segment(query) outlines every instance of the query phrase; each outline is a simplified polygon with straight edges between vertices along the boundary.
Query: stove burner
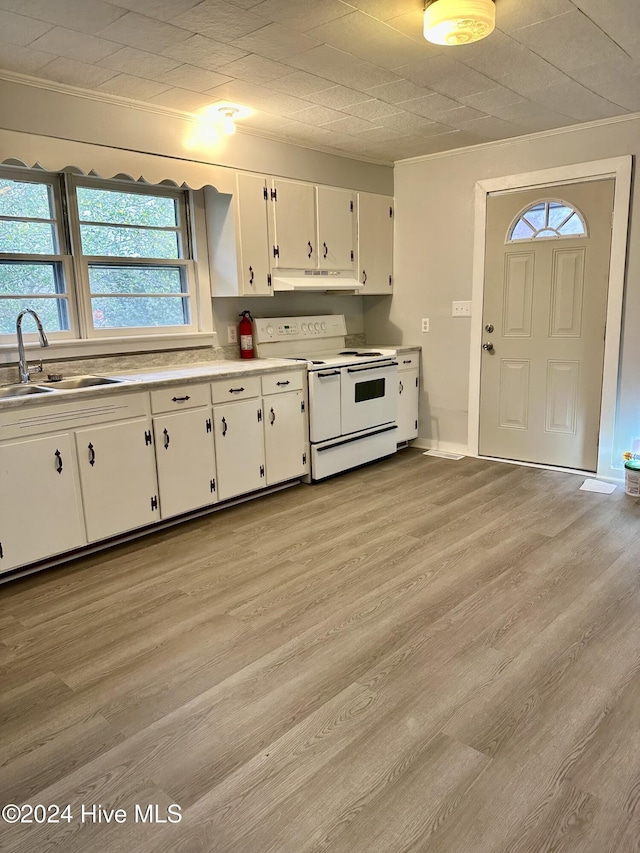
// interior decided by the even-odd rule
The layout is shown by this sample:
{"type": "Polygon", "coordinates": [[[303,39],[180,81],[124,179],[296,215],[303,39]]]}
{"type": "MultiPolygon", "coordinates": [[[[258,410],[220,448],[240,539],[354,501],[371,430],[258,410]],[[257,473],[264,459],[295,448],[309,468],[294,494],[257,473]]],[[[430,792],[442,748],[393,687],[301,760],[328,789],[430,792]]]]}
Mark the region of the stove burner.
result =
{"type": "Polygon", "coordinates": [[[346,351],[341,351],[340,350],[339,355],[358,355],[358,352],[354,350],[348,350],[346,351]]]}
{"type": "Polygon", "coordinates": [[[374,351],[370,351],[368,352],[358,352],[354,354],[358,356],[359,357],[363,357],[380,356],[383,354],[382,353],[374,351]]]}
{"type": "Polygon", "coordinates": [[[382,353],[374,351],[364,351],[349,350],[345,351],[341,351],[338,355],[347,355],[351,356],[362,357],[381,356],[382,353]]]}

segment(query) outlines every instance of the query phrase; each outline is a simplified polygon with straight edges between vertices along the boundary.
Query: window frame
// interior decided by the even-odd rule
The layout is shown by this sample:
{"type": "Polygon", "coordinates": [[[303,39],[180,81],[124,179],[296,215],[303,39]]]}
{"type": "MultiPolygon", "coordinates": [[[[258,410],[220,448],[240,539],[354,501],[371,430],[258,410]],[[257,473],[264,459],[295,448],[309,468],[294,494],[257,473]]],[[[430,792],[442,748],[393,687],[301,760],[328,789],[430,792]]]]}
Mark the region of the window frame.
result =
{"type": "Polygon", "coordinates": [[[582,212],[574,205],[560,198],[544,197],[533,203],[526,206],[515,216],[507,230],[505,244],[511,245],[573,239],[589,239],[589,233],[588,223],[582,212]],[[573,215],[577,215],[581,222],[585,232],[581,234],[557,234],[538,236],[541,231],[548,230],[549,226],[534,232],[528,237],[513,239],[513,232],[522,218],[536,206],[543,205],[558,204],[573,211],[563,222],[560,227],[566,223],[573,215]]]}
{"type": "MultiPolygon", "coordinates": [[[[30,264],[58,264],[61,268],[65,286],[65,294],[69,324],[69,330],[47,330],[47,336],[52,341],[72,341],[80,338],[77,317],[77,292],[74,286],[73,263],[69,239],[62,178],[59,173],[12,167],[2,167],[0,175],[14,181],[49,185],[54,209],[59,254],[49,254],[0,252],[0,261],[30,264]]],[[[24,333],[25,340],[37,340],[37,333],[25,328],[24,333]]],[[[26,293],[20,296],[4,296],[1,298],[18,301],[29,298],[30,294],[26,293]]],[[[13,339],[12,333],[0,333],[0,344],[13,339]]],[[[59,299],[60,297],[45,294],[32,297],[35,299],[59,299]]],[[[31,221],[45,221],[36,219],[31,221]]]]}
{"type": "MultiPolygon", "coordinates": [[[[122,176],[104,178],[68,169],[59,172],[2,164],[0,174],[10,179],[50,185],[56,219],[59,249],[65,253],[55,256],[20,253],[0,253],[1,260],[31,263],[60,263],[65,284],[70,330],[46,331],[51,345],[47,353],[50,358],[141,352],[157,350],[207,347],[218,344],[214,329],[205,231],[202,223],[203,203],[198,192],[182,187],[146,183],[122,176]],[[94,256],[81,256],[80,217],[74,188],[79,185],[144,195],[164,195],[176,199],[183,259],[148,259],[151,265],[180,267],[184,269],[185,289],[181,295],[189,301],[191,323],[177,326],[140,326],[124,328],[93,329],[88,261],[94,256]]],[[[0,333],[0,365],[15,361],[16,336],[14,332],[0,333]]],[[[122,265],[129,266],[143,263],[147,259],[98,256],[95,261],[106,266],[122,265]]],[[[39,346],[37,333],[27,324],[24,329],[24,340],[28,349],[39,346]]]]}

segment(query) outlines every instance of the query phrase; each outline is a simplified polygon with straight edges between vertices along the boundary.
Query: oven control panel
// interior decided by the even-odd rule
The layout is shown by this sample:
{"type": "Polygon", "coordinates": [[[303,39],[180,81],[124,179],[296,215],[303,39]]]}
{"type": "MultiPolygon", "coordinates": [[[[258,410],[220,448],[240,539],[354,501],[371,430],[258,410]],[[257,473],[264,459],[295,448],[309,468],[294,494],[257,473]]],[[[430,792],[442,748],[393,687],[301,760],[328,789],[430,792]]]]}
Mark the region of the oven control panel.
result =
{"type": "Polygon", "coordinates": [[[257,343],[288,341],[303,341],[316,339],[342,337],[346,335],[346,327],[344,315],[317,315],[319,316],[263,318],[254,319],[255,338],[257,343]]]}

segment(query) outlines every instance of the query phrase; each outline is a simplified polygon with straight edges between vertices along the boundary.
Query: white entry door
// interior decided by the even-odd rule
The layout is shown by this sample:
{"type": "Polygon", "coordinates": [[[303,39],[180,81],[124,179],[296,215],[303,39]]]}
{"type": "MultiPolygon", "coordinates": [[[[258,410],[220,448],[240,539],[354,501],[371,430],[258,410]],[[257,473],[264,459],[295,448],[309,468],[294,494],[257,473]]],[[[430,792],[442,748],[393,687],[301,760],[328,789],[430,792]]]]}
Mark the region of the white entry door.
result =
{"type": "Polygon", "coordinates": [[[595,471],[597,458],[613,203],[615,181],[611,179],[489,196],[487,204],[487,218],[483,320],[479,451],[481,455],[595,471]]]}

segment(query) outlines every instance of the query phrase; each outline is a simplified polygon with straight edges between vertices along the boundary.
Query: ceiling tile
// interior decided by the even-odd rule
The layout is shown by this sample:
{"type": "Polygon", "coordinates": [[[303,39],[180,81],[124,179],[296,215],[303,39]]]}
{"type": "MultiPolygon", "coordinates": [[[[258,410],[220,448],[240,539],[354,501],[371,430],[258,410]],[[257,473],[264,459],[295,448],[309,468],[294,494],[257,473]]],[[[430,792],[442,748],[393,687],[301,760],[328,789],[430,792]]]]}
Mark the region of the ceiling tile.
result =
{"type": "Polygon", "coordinates": [[[266,0],[255,7],[255,11],[272,21],[278,21],[296,30],[303,32],[327,22],[344,16],[352,12],[354,8],[338,0],[323,0],[319,2],[315,0],[266,0]]]}
{"type": "Polygon", "coordinates": [[[242,120],[242,124],[259,129],[276,132],[293,123],[290,119],[270,114],[265,112],[255,111],[245,119],[242,120]]]}
{"type": "Polygon", "coordinates": [[[391,128],[381,126],[368,129],[357,134],[357,136],[372,142],[385,142],[401,138],[404,135],[402,131],[391,128]]]}
{"type": "Polygon", "coordinates": [[[310,101],[332,107],[336,109],[340,109],[348,105],[362,102],[369,99],[369,96],[360,92],[341,86],[335,86],[316,93],[311,93],[306,97],[310,101]]]}
{"type": "Polygon", "coordinates": [[[575,124],[575,119],[569,117],[537,105],[531,102],[524,101],[495,111],[494,115],[516,125],[526,132],[535,132],[575,124]]]}
{"type": "Polygon", "coordinates": [[[0,30],[2,41],[22,46],[26,46],[53,28],[49,22],[38,21],[28,17],[0,9],[0,30]]]}
{"type": "Polygon", "coordinates": [[[422,116],[404,111],[400,113],[378,119],[379,124],[401,131],[412,132],[428,129],[433,122],[422,116]]]}
{"type": "Polygon", "coordinates": [[[506,32],[550,19],[567,12],[575,10],[575,5],[569,0],[537,0],[523,3],[522,0],[500,0],[496,10],[496,24],[499,29],[506,32]]]}
{"type": "Polygon", "coordinates": [[[253,53],[276,60],[280,60],[303,52],[319,45],[318,41],[278,23],[272,23],[237,40],[233,44],[247,53],[253,53]]]}
{"type": "Polygon", "coordinates": [[[130,47],[124,47],[99,62],[102,66],[114,69],[128,75],[146,78],[156,79],[161,75],[177,67],[180,63],[175,60],[130,47]]]}
{"type": "Polygon", "coordinates": [[[605,33],[580,11],[576,10],[554,18],[516,30],[512,33],[512,37],[558,68],[566,71],[592,64],[595,56],[601,61],[612,61],[625,58],[624,52],[605,33]]]}
{"type": "Polygon", "coordinates": [[[200,3],[202,0],[107,0],[115,5],[151,18],[167,22],[178,15],[187,11],[200,3]]]}
{"type": "Polygon", "coordinates": [[[323,126],[327,129],[349,134],[359,133],[365,130],[370,129],[378,125],[356,117],[346,117],[339,120],[328,123],[323,126]]]}
{"type": "Polygon", "coordinates": [[[374,120],[382,116],[389,116],[401,111],[397,106],[388,104],[382,101],[376,99],[372,99],[356,104],[349,105],[343,109],[345,113],[369,120],[374,120]]]}
{"type": "Polygon", "coordinates": [[[413,10],[407,13],[386,20],[386,24],[421,45],[424,45],[429,54],[439,52],[441,48],[427,42],[424,37],[424,16],[422,4],[417,4],[413,10]]]}
{"type": "Polygon", "coordinates": [[[409,100],[400,104],[401,108],[411,113],[435,120],[439,120],[441,116],[452,110],[461,107],[460,103],[437,93],[433,93],[416,99],[409,100]]]}
{"type": "Polygon", "coordinates": [[[149,99],[149,102],[174,109],[186,112],[193,112],[203,108],[211,104],[211,97],[203,94],[180,88],[172,88],[164,92],[149,99]]]}
{"type": "Polygon", "coordinates": [[[426,43],[419,44],[393,29],[361,12],[355,12],[345,17],[310,30],[309,34],[320,41],[369,61],[374,56],[376,65],[390,69],[406,64],[410,61],[423,59],[430,53],[426,43]]]}
{"type": "Polygon", "coordinates": [[[423,4],[422,0],[348,0],[349,5],[381,21],[387,21],[400,15],[420,10],[420,15],[422,18],[422,8],[423,4]]]}
{"type": "Polygon", "coordinates": [[[192,65],[185,64],[159,75],[155,79],[172,87],[186,89],[197,92],[204,92],[221,85],[230,81],[230,76],[203,69],[192,65]]]}
{"type": "Polygon", "coordinates": [[[384,68],[381,68],[371,63],[365,62],[350,70],[348,78],[343,81],[353,88],[360,90],[368,90],[375,86],[401,81],[401,78],[396,74],[384,68]]]}
{"type": "Polygon", "coordinates": [[[216,70],[221,66],[241,58],[247,54],[247,52],[233,46],[196,34],[179,43],[170,45],[162,51],[163,55],[182,62],[185,58],[189,58],[189,63],[210,70],[216,70]]]}
{"type": "Polygon", "coordinates": [[[636,111],[640,111],[640,73],[638,75],[626,78],[609,80],[598,85],[597,92],[609,101],[627,110],[636,111]]]}
{"type": "Polygon", "coordinates": [[[10,44],[0,41],[0,67],[13,72],[35,75],[41,69],[56,58],[54,56],[26,47],[10,44]]]}
{"type": "Polygon", "coordinates": [[[171,19],[171,23],[177,26],[222,42],[231,42],[267,25],[269,20],[251,11],[246,11],[221,0],[205,0],[196,6],[171,19]]]}
{"type": "Polygon", "coordinates": [[[573,71],[571,77],[586,87],[595,91],[600,94],[599,85],[615,80],[620,81],[628,78],[632,78],[640,74],[640,61],[628,58],[621,61],[607,62],[597,61],[593,64],[573,71]]]}
{"type": "Polygon", "coordinates": [[[171,45],[185,41],[192,34],[185,30],[129,11],[123,16],[100,32],[103,38],[156,53],[161,53],[171,45]]]}
{"type": "Polygon", "coordinates": [[[569,80],[564,84],[560,84],[540,91],[531,93],[531,99],[542,106],[558,112],[562,110],[569,117],[582,121],[589,121],[611,117],[622,114],[621,108],[587,89],[574,81],[569,80]]]}
{"type": "Polygon", "coordinates": [[[300,111],[292,113],[290,117],[293,120],[309,124],[323,125],[329,122],[338,120],[345,117],[343,113],[320,105],[314,105],[300,111]]]}
{"type": "Polygon", "coordinates": [[[303,98],[311,94],[325,90],[333,87],[333,83],[317,76],[302,71],[298,71],[279,78],[270,82],[270,87],[284,93],[303,98]]]}
{"type": "Polygon", "coordinates": [[[45,34],[30,44],[34,49],[92,64],[101,60],[119,50],[122,46],[114,42],[86,34],[80,37],[77,31],[59,27],[55,27],[45,34]]]}
{"type": "Polygon", "coordinates": [[[46,79],[57,81],[69,85],[86,89],[90,89],[103,83],[115,76],[114,71],[74,60],[66,57],[58,57],[42,69],[46,74],[46,79]]]}
{"type": "Polygon", "coordinates": [[[474,120],[480,119],[486,116],[479,111],[465,106],[459,106],[451,110],[442,113],[438,121],[461,130],[462,125],[474,120]]]}
{"type": "Polygon", "coordinates": [[[57,0],[53,2],[49,0],[21,0],[14,5],[19,8],[21,14],[40,20],[90,34],[94,34],[119,18],[125,13],[124,9],[100,0],[57,0]]]}
{"type": "Polygon", "coordinates": [[[459,129],[490,140],[494,140],[508,138],[519,135],[522,131],[515,125],[493,116],[484,116],[473,120],[460,123],[459,129]]]}
{"type": "Polygon", "coordinates": [[[573,0],[574,4],[580,9],[597,25],[604,31],[608,33],[615,42],[632,56],[640,58],[640,40],[638,36],[640,32],[640,4],[635,0],[573,0]]]}
{"type": "Polygon", "coordinates": [[[167,90],[172,87],[165,84],[127,74],[119,74],[111,79],[97,86],[96,90],[124,97],[144,101],[167,90]]]}
{"type": "Polygon", "coordinates": [[[247,10],[251,9],[259,5],[263,0],[227,0],[231,4],[247,10]]]}
{"type": "Polygon", "coordinates": [[[327,45],[322,45],[294,56],[287,60],[287,64],[295,68],[329,79],[334,79],[334,75],[338,73],[341,78],[347,73],[362,64],[362,60],[342,51],[327,45]]]}
{"type": "Polygon", "coordinates": [[[467,96],[461,96],[458,100],[467,105],[486,113],[492,113],[494,109],[498,109],[523,101],[522,96],[504,87],[500,86],[486,91],[467,96]]]}
{"type": "Polygon", "coordinates": [[[390,104],[394,104],[418,98],[423,96],[431,91],[406,80],[399,81],[385,84],[372,87],[366,90],[367,94],[390,104]]]}
{"type": "Polygon", "coordinates": [[[220,72],[226,74],[230,77],[253,83],[266,83],[276,78],[285,76],[290,73],[290,68],[280,63],[262,56],[249,55],[219,68],[220,72]]]}

